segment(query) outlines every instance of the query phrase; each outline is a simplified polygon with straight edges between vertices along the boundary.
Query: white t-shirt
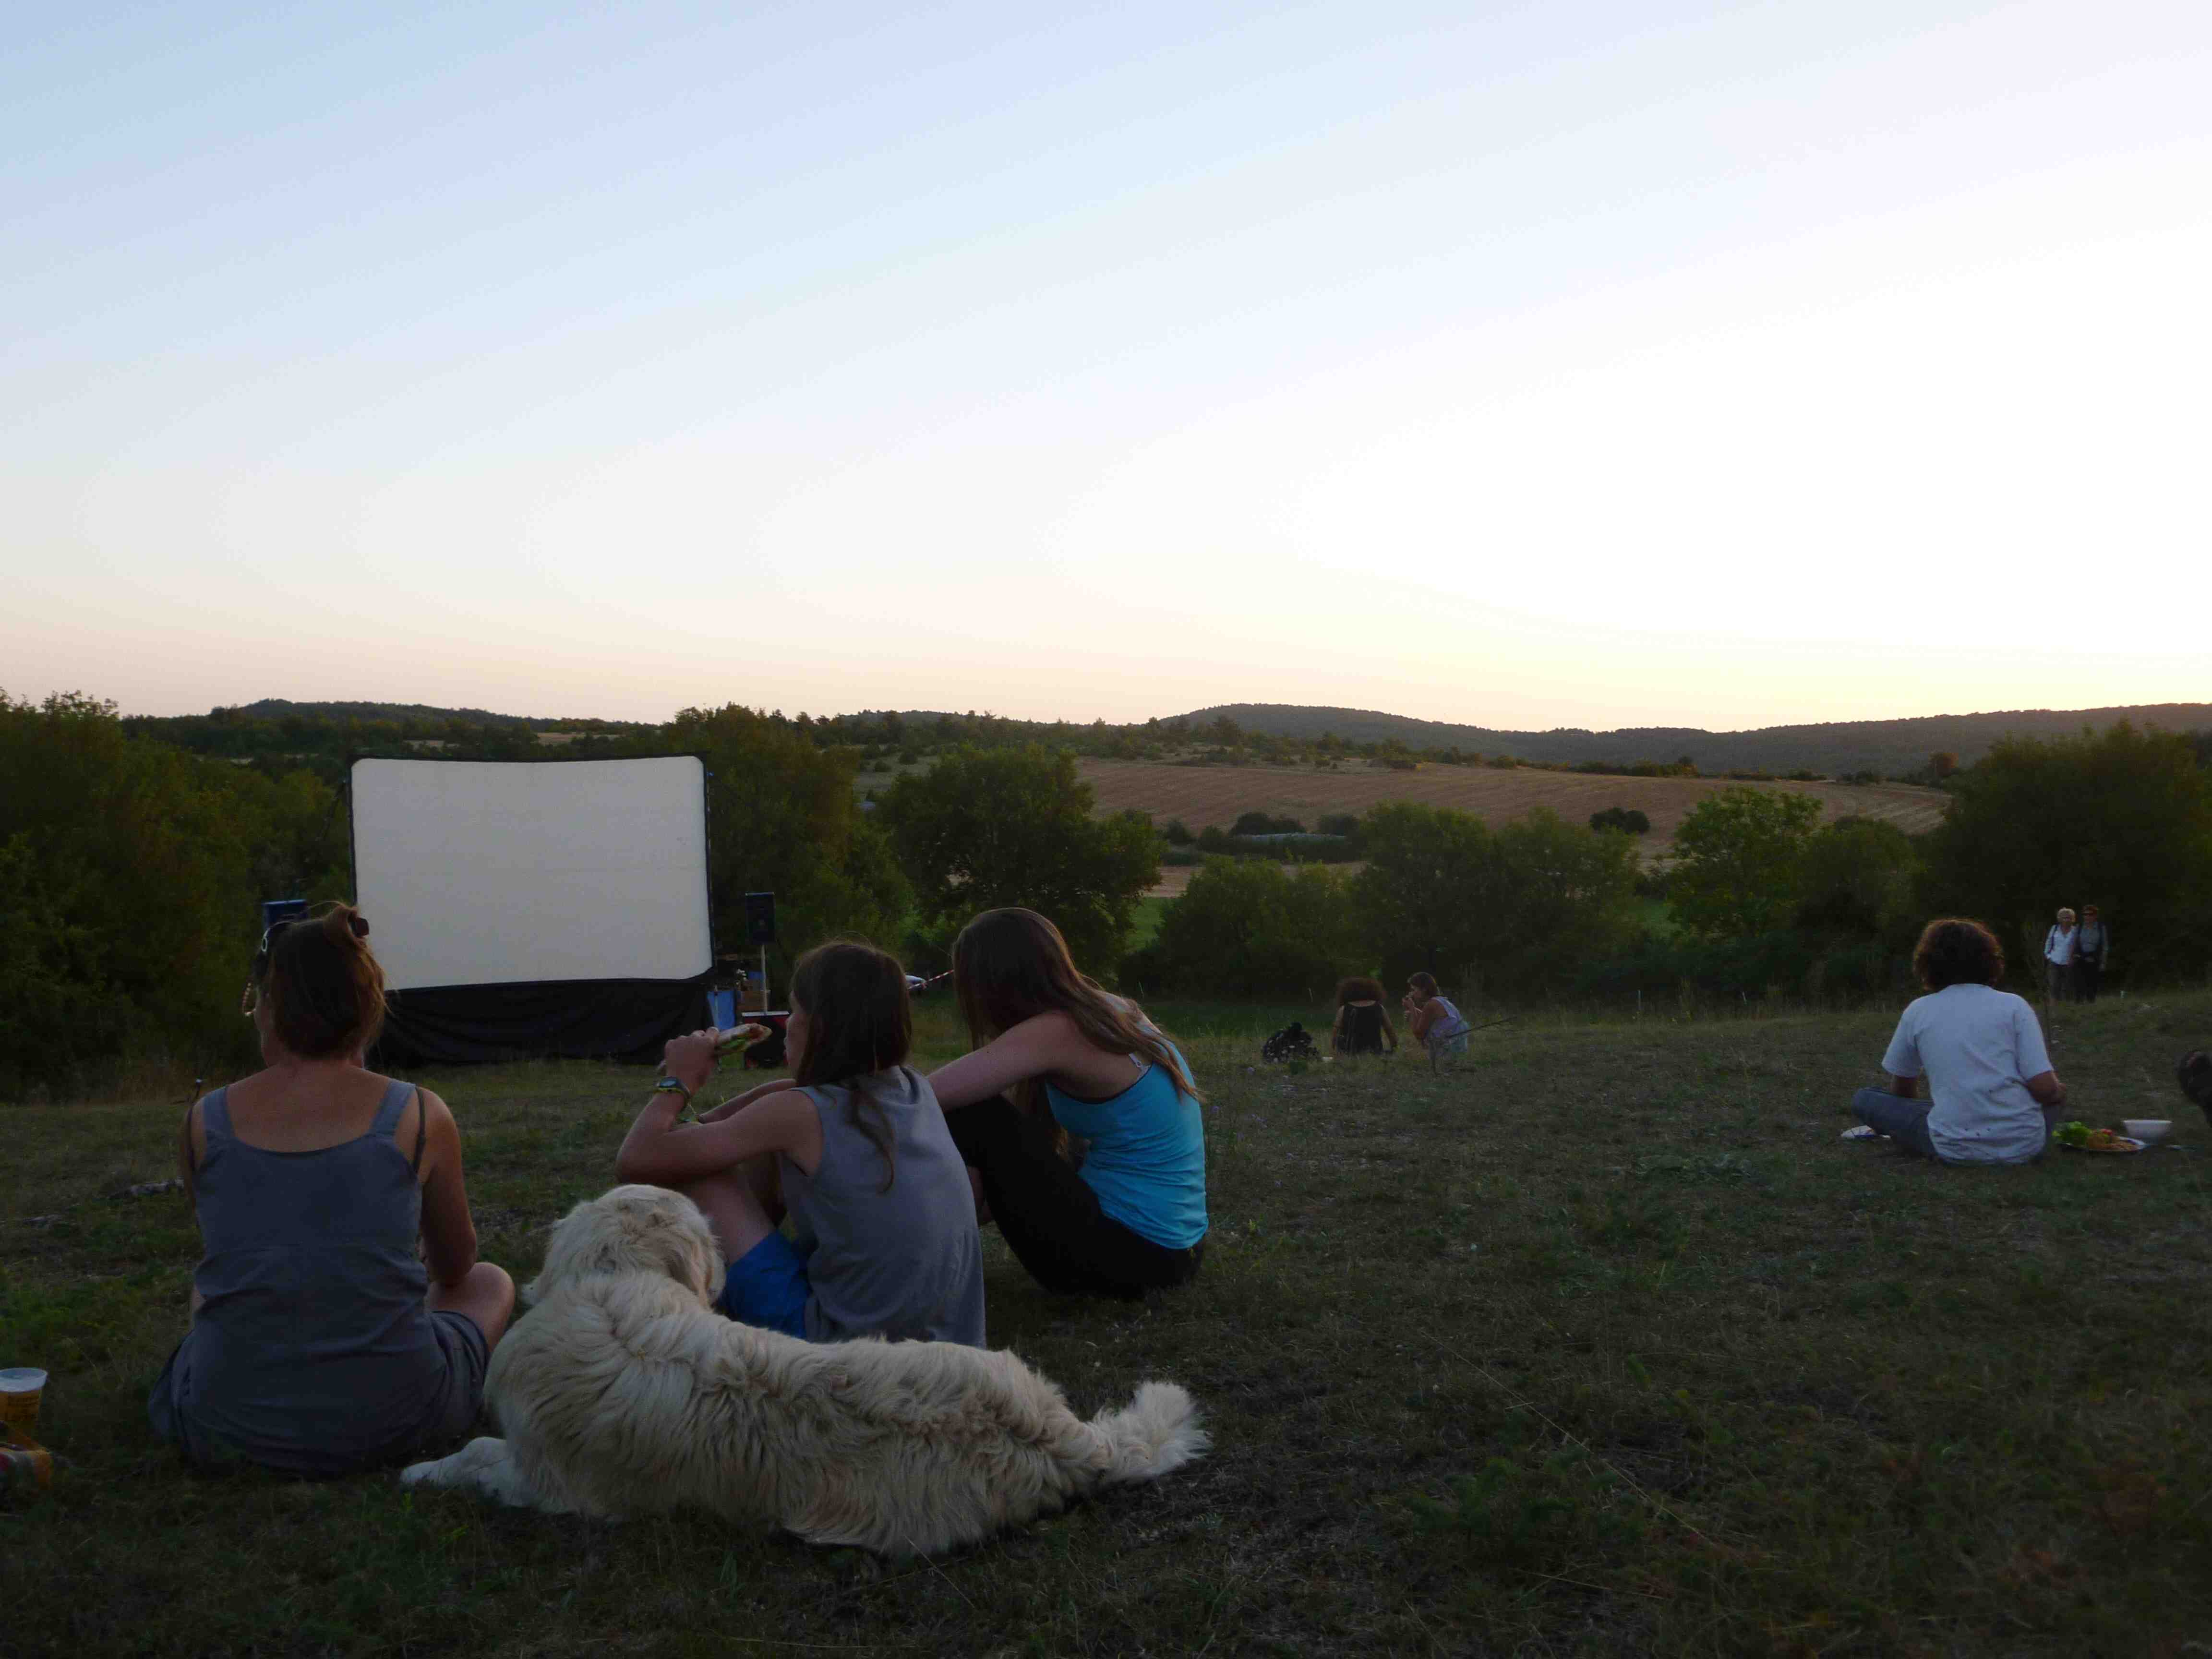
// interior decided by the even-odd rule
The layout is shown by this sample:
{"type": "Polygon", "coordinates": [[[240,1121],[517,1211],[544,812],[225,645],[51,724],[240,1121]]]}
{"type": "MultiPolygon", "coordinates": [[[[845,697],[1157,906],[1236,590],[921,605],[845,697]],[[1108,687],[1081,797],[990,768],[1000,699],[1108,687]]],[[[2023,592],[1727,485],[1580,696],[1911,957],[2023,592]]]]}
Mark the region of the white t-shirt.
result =
{"type": "Polygon", "coordinates": [[[2031,1006],[2021,997],[1983,985],[1957,984],[1916,1000],[1905,1010],[1882,1062],[1885,1071],[1902,1078],[1928,1077],[1931,1105],[1927,1125],[1936,1152],[1947,1163],[2004,1164],[2032,1159],[2044,1151],[2047,1131],[2043,1113],[2024,1081],[2051,1069],[2039,1023],[2031,1006]]]}
{"type": "Polygon", "coordinates": [[[2069,965],[2072,960],[2078,929],[2063,929],[2055,925],[2047,932],[2045,954],[2047,960],[2057,965],[2069,965]]]}

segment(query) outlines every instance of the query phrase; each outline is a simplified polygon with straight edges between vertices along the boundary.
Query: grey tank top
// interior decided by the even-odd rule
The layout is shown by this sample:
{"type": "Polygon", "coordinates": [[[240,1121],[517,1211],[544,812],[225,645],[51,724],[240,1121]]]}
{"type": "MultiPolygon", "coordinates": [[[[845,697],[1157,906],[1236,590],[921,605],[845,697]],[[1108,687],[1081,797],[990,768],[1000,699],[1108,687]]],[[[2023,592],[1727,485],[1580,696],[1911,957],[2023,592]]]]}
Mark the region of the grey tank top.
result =
{"type": "Polygon", "coordinates": [[[902,1066],[846,1084],[806,1087],[820,1121],[823,1153],[811,1178],[787,1158],[780,1160],[783,1194],[807,1267],[811,1294],[804,1316],[810,1340],[833,1341],[873,1333],[890,1338],[985,1345],[984,1293],[972,1188],[930,1084],[915,1071],[902,1066]],[[852,1117],[850,1107],[856,1085],[890,1125],[895,1153],[895,1179],[885,1193],[883,1155],[852,1117]]]}
{"type": "Polygon", "coordinates": [[[259,1462],[313,1474],[352,1468],[380,1446],[404,1442],[437,1405],[447,1385],[447,1361],[425,1301],[428,1271],[416,1255],[422,1200],[416,1170],[393,1134],[415,1086],[392,1080],[369,1131],[354,1140],[310,1152],[280,1152],[251,1146],[234,1136],[223,1089],[203,1101],[206,1152],[195,1176],[196,1210],[205,1252],[194,1277],[204,1304],[165,1376],[167,1398],[151,1401],[155,1425],[193,1447],[224,1446],[259,1462]]]}

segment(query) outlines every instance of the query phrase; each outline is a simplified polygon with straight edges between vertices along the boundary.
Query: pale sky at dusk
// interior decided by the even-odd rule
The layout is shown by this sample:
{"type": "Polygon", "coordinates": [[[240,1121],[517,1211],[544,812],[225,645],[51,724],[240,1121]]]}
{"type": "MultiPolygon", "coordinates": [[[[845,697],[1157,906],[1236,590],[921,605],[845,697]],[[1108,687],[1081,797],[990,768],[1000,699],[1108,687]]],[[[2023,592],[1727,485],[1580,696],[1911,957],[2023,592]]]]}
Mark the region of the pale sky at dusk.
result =
{"type": "Polygon", "coordinates": [[[1765,725],[2001,708],[2209,700],[2206,471],[2212,438],[2212,5],[1821,0],[1783,3],[848,6],[62,6],[14,7],[0,76],[1,688],[19,696],[77,688],[155,714],[270,696],[390,700],[640,720],[725,700],[823,713],[893,705],[1117,721],[1239,700],[1356,706],[1501,727],[1765,725]]]}

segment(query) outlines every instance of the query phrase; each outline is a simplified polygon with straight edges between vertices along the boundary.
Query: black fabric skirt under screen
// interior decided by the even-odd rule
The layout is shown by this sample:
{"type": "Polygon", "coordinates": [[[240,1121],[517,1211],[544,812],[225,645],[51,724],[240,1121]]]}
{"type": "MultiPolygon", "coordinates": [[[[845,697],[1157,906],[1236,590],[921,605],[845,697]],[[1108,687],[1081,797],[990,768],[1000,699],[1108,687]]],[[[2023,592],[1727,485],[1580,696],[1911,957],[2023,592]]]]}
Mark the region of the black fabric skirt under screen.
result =
{"type": "Polygon", "coordinates": [[[531,982],[410,989],[389,994],[386,1024],[373,1056],[379,1066],[417,1066],[426,1064],[486,1062],[525,1058],[605,1058],[645,1062],[657,1061],[667,1041],[708,1024],[708,975],[680,980],[604,980],[531,982]]]}

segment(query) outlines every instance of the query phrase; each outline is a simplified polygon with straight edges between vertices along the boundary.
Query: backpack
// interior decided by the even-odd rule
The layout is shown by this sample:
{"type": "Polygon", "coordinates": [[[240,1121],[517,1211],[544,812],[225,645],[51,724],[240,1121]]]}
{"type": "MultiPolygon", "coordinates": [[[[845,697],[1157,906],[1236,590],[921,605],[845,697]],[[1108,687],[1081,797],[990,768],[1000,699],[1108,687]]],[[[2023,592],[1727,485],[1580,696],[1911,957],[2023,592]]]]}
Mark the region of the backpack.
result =
{"type": "Polygon", "coordinates": [[[1288,1027],[1271,1034],[1262,1043],[1261,1055],[1263,1061],[1274,1062],[1315,1057],[1316,1051],[1312,1038],[1304,1029],[1301,1023],[1294,1021],[1288,1027]]]}

